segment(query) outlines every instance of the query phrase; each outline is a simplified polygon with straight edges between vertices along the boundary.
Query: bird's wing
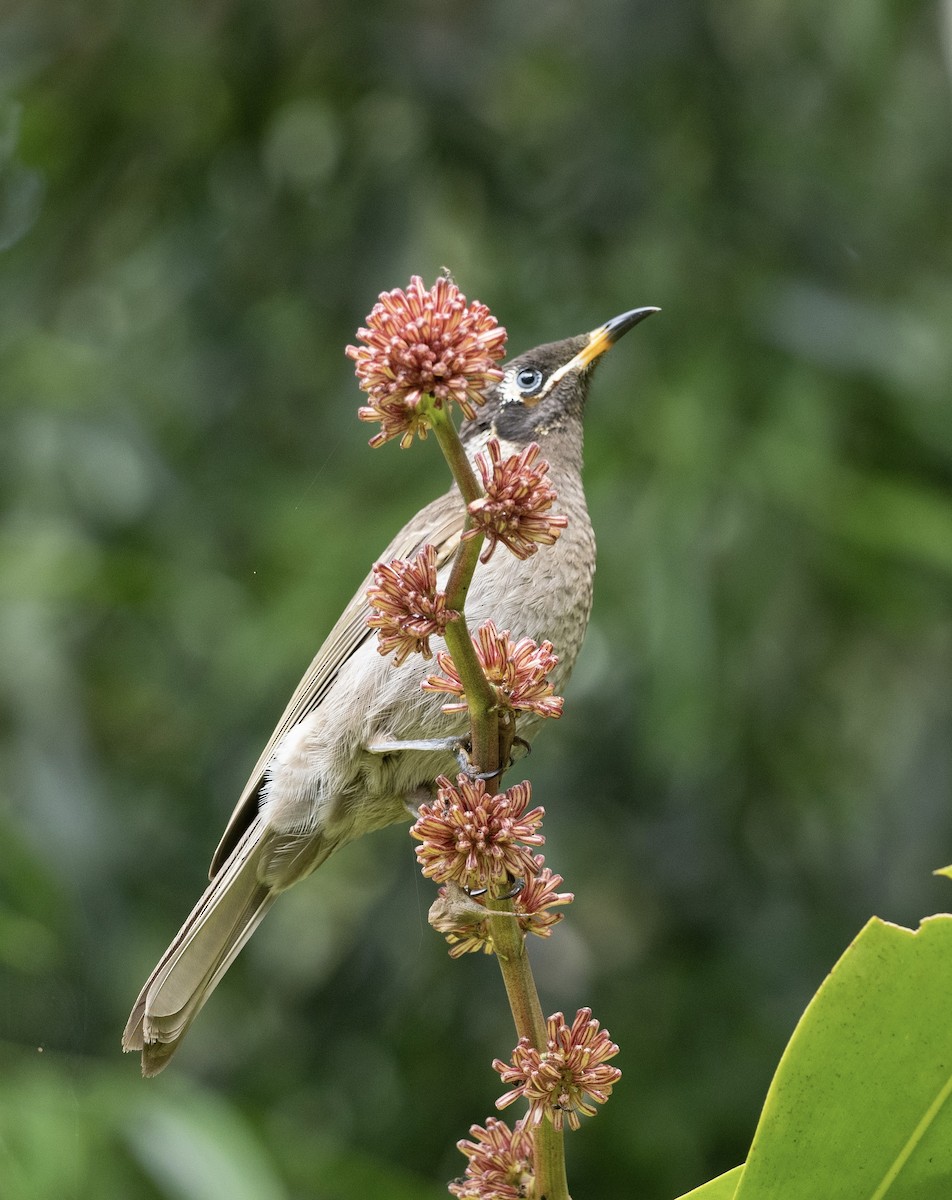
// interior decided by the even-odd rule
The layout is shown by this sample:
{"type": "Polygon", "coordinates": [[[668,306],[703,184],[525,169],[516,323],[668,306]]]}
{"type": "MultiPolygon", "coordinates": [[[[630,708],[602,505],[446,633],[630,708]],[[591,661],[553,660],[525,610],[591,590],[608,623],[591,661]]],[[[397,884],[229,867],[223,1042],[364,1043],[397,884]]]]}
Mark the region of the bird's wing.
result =
{"type": "MultiPolygon", "coordinates": [[[[344,663],[373,632],[366,624],[370,611],[365,592],[373,577],[368,575],[321,646],[292,696],[285,711],[261,754],[232,814],[211,863],[209,878],[215,877],[257,814],[259,794],[265,772],[278,743],[288,730],[301,722],[322,702],[344,663]]],[[[410,558],[427,543],[436,546],[438,567],[448,560],[460,544],[466,513],[458,492],[453,489],[424,508],[405,526],[382,554],[379,561],[410,558]]]]}

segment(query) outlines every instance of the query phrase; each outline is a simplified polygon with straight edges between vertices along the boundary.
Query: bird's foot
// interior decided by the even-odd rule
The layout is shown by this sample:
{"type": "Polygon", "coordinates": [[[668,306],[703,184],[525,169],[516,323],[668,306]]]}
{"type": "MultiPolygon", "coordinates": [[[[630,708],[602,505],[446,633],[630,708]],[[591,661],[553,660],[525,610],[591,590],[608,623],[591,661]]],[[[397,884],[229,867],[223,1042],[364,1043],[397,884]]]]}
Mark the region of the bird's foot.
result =
{"type": "Polygon", "coordinates": [[[367,744],[365,748],[370,753],[383,755],[408,751],[449,752],[458,756],[463,749],[463,745],[460,739],[456,737],[425,739],[394,739],[381,735],[367,744]]]}
{"type": "Polygon", "coordinates": [[[502,771],[480,773],[471,761],[469,741],[458,737],[400,740],[380,736],[367,744],[366,748],[369,752],[381,755],[409,751],[422,751],[440,753],[451,753],[455,755],[460,773],[465,774],[468,778],[486,780],[498,776],[502,771]]]}
{"type": "MultiPolygon", "coordinates": [[[[470,759],[465,747],[461,747],[462,752],[458,756],[461,772],[466,774],[471,779],[485,781],[498,778],[511,768],[517,758],[511,753],[506,763],[493,771],[478,771],[470,759]]],[[[527,756],[531,751],[530,743],[521,737],[515,736],[512,741],[512,748],[518,747],[523,753],[519,757],[527,756]]]]}

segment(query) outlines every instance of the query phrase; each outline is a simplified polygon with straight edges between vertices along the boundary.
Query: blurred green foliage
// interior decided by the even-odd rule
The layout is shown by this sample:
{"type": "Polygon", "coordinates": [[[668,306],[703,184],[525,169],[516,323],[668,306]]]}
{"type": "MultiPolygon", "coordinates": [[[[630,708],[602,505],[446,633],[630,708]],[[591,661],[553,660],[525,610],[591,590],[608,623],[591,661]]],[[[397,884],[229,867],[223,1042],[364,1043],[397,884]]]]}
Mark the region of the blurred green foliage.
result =
{"type": "Polygon", "coordinates": [[[353,847],[277,906],[199,1020],[174,1068],[148,1085],[119,1053],[119,1033],[141,980],[197,896],[222,823],[302,668],[392,531],[446,483],[435,446],[369,453],[345,345],[380,291],[449,264],[465,293],[489,303],[519,349],[584,330],[633,305],[663,306],[601,368],[588,420],[587,487],[601,548],[594,620],[560,726],[542,738],[528,768],[548,815],[548,860],[579,898],[554,940],[535,949],[547,1011],[590,1005],[621,1046],[622,1081],[604,1112],[569,1143],[573,1193],[672,1197],[743,1159],[776,1060],[810,994],[870,912],[908,923],[949,904],[948,883],[928,876],[952,858],[952,406],[952,123],[948,5],[716,2],[364,3],[7,0],[0,13],[0,414],[0,1173],[5,1197],[436,1197],[464,1163],[453,1142],[489,1114],[500,1086],[488,1063],[513,1041],[493,963],[452,963],[424,920],[430,898],[401,827],[353,847]]]}

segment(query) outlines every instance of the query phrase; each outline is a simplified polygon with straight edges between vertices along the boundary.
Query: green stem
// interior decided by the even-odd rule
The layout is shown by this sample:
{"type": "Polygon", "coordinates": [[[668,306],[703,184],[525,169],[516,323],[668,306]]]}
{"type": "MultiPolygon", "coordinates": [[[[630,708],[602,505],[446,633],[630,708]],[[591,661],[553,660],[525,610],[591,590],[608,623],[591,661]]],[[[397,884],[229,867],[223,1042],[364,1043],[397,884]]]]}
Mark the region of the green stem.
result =
{"type": "MultiPolygon", "coordinates": [[[[518,921],[507,915],[489,916],[489,927],[495,953],[502,975],[518,1036],[527,1038],[536,1049],[544,1051],[546,1044],[546,1024],[528,956],[524,935],[519,928],[518,921]]],[[[569,1200],[564,1151],[564,1135],[546,1119],[534,1128],[536,1196],[543,1200],[569,1200]]],[[[512,901],[493,900],[493,907],[497,912],[508,913],[513,911],[512,901]]]]}
{"type": "MultiPolygon", "coordinates": [[[[460,618],[447,625],[443,636],[461,681],[469,708],[472,730],[472,760],[482,774],[497,772],[504,761],[500,756],[498,703],[495,691],[486,678],[474,649],[463,611],[467,595],[478,561],[484,537],[480,535],[461,542],[451,572],[447,590],[447,606],[460,613],[460,618]]],[[[456,428],[446,409],[432,410],[431,423],[441,448],[465,502],[478,498],[482,493],[456,428]]],[[[487,780],[487,791],[498,791],[498,775],[487,780]]],[[[466,529],[472,527],[467,516],[466,529]]]]}
{"type": "Polygon", "coordinates": [[[437,408],[433,407],[428,414],[432,427],[455,480],[464,499],[467,504],[483,496],[483,491],[463,446],[455,425],[446,408],[437,408]]]}
{"type": "Polygon", "coordinates": [[[534,1161],[536,1188],[535,1194],[538,1200],[571,1200],[568,1188],[564,1149],[564,1136],[562,1131],[557,1131],[549,1121],[542,1121],[536,1128],[535,1133],[534,1161]]]}

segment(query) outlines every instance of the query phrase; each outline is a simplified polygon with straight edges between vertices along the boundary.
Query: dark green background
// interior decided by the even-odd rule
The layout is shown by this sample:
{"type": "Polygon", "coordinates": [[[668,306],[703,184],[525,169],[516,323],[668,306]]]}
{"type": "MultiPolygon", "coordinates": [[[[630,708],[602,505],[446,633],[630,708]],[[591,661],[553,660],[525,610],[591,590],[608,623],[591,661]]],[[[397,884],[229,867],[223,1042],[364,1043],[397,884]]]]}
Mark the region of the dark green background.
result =
{"type": "Polygon", "coordinates": [[[599,372],[589,413],[586,480],[600,548],[595,615],[561,723],[540,740],[528,768],[547,811],[547,856],[578,900],[536,962],[547,1011],[590,1005],[620,1044],[624,1077],[608,1107],[568,1143],[573,1196],[668,1198],[743,1159],[771,1073],[804,1003],[870,913],[907,923],[950,905],[949,883],[929,874],[952,859],[952,605],[952,115],[949,5],[913,2],[424,2],[8,0],[0,12],[0,1169],[5,1198],[436,1198],[463,1163],[453,1146],[502,1090],[489,1062],[512,1046],[510,1023],[491,959],[451,962],[424,917],[434,889],[418,878],[402,827],[355,845],[279,904],[196,1025],[173,1069],[145,1084],[118,1039],[137,987],[197,895],[222,823],[301,670],[395,527],[446,484],[436,445],[369,452],[346,345],[381,290],[450,265],[465,293],[491,305],[518,351],[647,303],[665,310],[623,341],[599,372]]]}

